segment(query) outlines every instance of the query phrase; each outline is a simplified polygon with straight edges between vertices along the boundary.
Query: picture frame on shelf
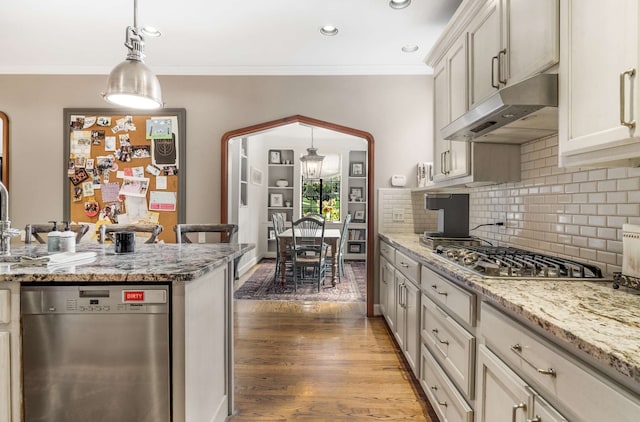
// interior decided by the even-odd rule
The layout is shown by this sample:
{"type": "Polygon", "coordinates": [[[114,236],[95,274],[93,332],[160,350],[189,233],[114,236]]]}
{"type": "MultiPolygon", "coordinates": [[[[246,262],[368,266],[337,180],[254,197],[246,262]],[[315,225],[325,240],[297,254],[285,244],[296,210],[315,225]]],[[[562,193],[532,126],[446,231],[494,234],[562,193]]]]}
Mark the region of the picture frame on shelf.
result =
{"type": "Polygon", "coordinates": [[[270,206],[273,207],[283,207],[283,194],[279,193],[273,193],[271,194],[270,195],[270,206]]]}
{"type": "Polygon", "coordinates": [[[362,252],[362,245],[359,243],[350,243],[348,246],[348,252],[350,253],[354,253],[358,254],[362,252]]]}
{"type": "Polygon", "coordinates": [[[272,240],[276,238],[275,235],[275,230],[273,229],[269,229],[268,235],[268,239],[272,240]]]}
{"type": "Polygon", "coordinates": [[[281,158],[281,151],[279,150],[270,150],[269,153],[269,164],[280,164],[282,163],[281,158]]]}
{"type": "Polygon", "coordinates": [[[351,162],[350,167],[350,173],[349,175],[353,177],[361,177],[365,176],[364,169],[364,162],[351,162]]]}
{"type": "Polygon", "coordinates": [[[353,221],[355,223],[364,223],[365,221],[365,211],[363,210],[357,210],[356,212],[355,210],[353,221]]]}
{"type": "Polygon", "coordinates": [[[364,193],[363,187],[351,187],[349,191],[349,200],[352,202],[363,202],[363,191],[364,193]]]}

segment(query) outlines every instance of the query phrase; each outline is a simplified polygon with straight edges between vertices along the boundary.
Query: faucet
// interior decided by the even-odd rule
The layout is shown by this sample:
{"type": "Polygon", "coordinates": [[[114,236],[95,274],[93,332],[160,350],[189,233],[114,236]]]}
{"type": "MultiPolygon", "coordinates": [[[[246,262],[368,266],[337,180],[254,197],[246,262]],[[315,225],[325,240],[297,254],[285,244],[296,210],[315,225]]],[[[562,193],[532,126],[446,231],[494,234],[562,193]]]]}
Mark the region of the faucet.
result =
{"type": "Polygon", "coordinates": [[[10,229],[9,210],[9,195],[5,185],[0,180],[0,200],[2,207],[1,211],[0,230],[0,255],[5,256],[10,254],[10,243],[11,237],[19,235],[19,231],[15,229],[10,229]]]}

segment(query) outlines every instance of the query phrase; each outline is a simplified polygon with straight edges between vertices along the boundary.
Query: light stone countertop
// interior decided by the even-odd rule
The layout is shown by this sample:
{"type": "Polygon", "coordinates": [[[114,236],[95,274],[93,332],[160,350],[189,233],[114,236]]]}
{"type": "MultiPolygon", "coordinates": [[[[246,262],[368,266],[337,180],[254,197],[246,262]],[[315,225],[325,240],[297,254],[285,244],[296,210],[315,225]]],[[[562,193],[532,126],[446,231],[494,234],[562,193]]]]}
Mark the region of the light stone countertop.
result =
{"type": "Polygon", "coordinates": [[[638,383],[636,391],[640,391],[640,294],[634,294],[622,289],[613,289],[611,281],[598,281],[533,279],[484,278],[445,260],[420,243],[418,234],[379,233],[380,237],[409,256],[470,290],[480,293],[507,312],[523,318],[578,354],[582,352],[619,374],[638,383]]]}
{"type": "MultiPolygon", "coordinates": [[[[251,244],[234,244],[221,243],[217,244],[136,244],[135,252],[126,254],[115,254],[113,245],[105,244],[77,244],[77,252],[95,252],[97,257],[91,262],[76,265],[72,263],[51,269],[45,265],[40,266],[27,264],[4,262],[6,257],[0,257],[0,282],[183,282],[193,280],[225,264],[255,247],[251,244]]],[[[11,256],[15,260],[22,256],[37,257],[47,255],[47,245],[12,245],[11,256]]]]}

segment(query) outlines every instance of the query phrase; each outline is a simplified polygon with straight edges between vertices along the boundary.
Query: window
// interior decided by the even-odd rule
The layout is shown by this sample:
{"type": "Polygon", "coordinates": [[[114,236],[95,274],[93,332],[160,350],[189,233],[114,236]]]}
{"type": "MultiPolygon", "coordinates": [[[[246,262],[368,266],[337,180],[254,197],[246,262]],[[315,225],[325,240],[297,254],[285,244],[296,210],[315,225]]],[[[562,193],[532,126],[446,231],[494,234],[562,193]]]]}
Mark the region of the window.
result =
{"type": "Polygon", "coordinates": [[[302,188],[301,196],[302,200],[302,215],[314,214],[321,214],[325,216],[326,221],[340,221],[340,201],[341,181],[340,176],[333,176],[322,179],[303,179],[301,184],[302,188]]]}

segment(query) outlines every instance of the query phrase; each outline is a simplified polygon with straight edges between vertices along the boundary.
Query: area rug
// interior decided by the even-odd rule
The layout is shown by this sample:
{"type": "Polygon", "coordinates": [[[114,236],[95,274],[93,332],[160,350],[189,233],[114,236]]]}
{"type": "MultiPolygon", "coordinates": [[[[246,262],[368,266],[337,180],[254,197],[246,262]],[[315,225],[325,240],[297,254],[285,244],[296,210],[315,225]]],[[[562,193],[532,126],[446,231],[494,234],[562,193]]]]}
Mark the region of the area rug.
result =
{"type": "Polygon", "coordinates": [[[345,261],[344,272],[340,282],[332,287],[330,272],[326,277],[325,284],[321,286],[318,293],[316,281],[306,280],[302,283],[298,283],[297,291],[295,291],[293,278],[291,274],[287,273],[287,281],[285,285],[281,284],[279,279],[274,282],[275,260],[271,259],[264,259],[258,264],[258,267],[250,277],[234,294],[234,299],[267,300],[300,301],[362,302],[366,301],[366,266],[364,261],[345,261]]]}

